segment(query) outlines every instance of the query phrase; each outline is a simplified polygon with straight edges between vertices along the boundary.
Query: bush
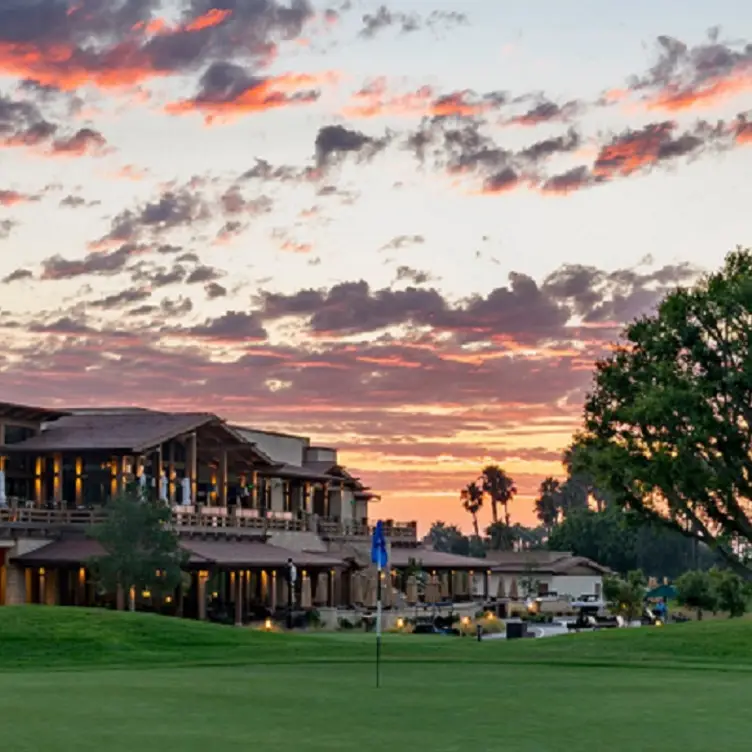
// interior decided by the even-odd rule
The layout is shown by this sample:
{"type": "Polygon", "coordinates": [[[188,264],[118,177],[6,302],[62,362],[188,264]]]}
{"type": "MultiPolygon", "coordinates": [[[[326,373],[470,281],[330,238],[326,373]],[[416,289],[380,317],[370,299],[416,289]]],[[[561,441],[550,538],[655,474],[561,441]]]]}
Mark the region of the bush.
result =
{"type": "Polygon", "coordinates": [[[682,575],[676,582],[677,598],[680,605],[696,610],[698,620],[702,619],[702,610],[716,611],[718,607],[718,592],[715,582],[717,576],[703,571],[690,571],[682,575]]]}
{"type": "Polygon", "coordinates": [[[747,585],[743,579],[735,573],[728,570],[713,569],[710,574],[716,591],[718,608],[723,611],[728,612],[730,618],[741,617],[746,613],[748,607],[749,593],[747,585]]]}

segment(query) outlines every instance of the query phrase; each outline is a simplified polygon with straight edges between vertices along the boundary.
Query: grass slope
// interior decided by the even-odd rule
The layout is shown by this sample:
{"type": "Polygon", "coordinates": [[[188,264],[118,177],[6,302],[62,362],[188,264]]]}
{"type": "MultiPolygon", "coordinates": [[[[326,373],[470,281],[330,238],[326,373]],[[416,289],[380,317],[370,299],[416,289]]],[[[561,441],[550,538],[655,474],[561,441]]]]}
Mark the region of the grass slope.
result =
{"type": "Polygon", "coordinates": [[[386,749],[429,749],[433,752],[504,749],[519,752],[560,752],[578,747],[613,752],[660,748],[664,752],[749,749],[750,723],[747,710],[752,700],[752,625],[748,622],[717,622],[514,642],[390,635],[386,640],[382,690],[374,689],[373,636],[360,634],[278,635],[144,615],[38,607],[0,607],[0,724],[5,748],[17,752],[101,752],[160,752],[258,748],[268,752],[303,750],[315,752],[382,752],[386,749]]]}
{"type": "MultiPolygon", "coordinates": [[[[374,635],[355,633],[272,634],[145,614],[118,613],[109,611],[25,606],[0,608],[0,670],[111,667],[274,664],[291,663],[372,662],[374,654],[374,635]]],[[[511,642],[488,640],[478,643],[473,639],[432,636],[386,635],[383,655],[386,662],[553,663],[560,665],[679,667],[709,667],[744,671],[752,669],[752,621],[728,621],[674,625],[662,628],[605,631],[565,637],[511,642]]]]}

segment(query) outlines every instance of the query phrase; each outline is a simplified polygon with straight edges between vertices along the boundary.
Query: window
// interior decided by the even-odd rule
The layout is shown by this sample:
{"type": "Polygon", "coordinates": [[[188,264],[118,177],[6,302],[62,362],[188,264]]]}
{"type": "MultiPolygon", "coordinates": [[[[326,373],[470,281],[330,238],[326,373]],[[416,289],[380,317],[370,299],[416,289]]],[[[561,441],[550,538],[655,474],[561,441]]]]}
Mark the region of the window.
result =
{"type": "Polygon", "coordinates": [[[538,582],[538,596],[545,596],[549,595],[549,587],[548,583],[544,582],[538,582]]]}

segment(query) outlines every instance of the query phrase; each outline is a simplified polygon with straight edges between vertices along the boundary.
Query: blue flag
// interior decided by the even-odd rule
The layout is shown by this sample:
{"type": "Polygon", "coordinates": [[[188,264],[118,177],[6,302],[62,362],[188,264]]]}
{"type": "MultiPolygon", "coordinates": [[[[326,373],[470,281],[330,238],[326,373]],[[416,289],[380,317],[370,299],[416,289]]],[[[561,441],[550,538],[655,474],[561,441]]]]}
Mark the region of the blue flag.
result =
{"type": "Polygon", "coordinates": [[[373,531],[372,540],[371,559],[373,564],[375,564],[382,569],[386,568],[388,563],[388,557],[386,540],[384,534],[383,525],[382,521],[378,521],[373,531]]]}

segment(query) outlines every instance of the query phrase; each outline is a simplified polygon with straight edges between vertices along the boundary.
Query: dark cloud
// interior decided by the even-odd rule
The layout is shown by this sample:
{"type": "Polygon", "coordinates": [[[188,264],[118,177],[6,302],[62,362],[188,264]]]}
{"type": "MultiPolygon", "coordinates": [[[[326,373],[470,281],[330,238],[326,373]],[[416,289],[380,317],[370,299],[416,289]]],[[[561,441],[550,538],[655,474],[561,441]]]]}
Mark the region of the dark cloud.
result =
{"type": "Polygon", "coordinates": [[[363,159],[368,159],[385,148],[389,140],[389,136],[378,138],[369,137],[361,132],[349,129],[339,125],[321,127],[315,139],[315,147],[316,161],[319,168],[327,167],[341,157],[348,154],[354,154],[363,159]]]}
{"type": "Polygon", "coordinates": [[[571,152],[579,148],[582,144],[582,139],[578,132],[571,128],[567,133],[561,136],[549,138],[535,143],[530,146],[523,149],[517,153],[517,157],[526,162],[539,162],[548,159],[554,155],[571,152]]]}
{"type": "Polygon", "coordinates": [[[511,167],[506,167],[498,172],[491,175],[484,181],[483,190],[486,193],[501,193],[513,190],[521,185],[524,177],[511,167]]]}
{"type": "Polygon", "coordinates": [[[585,166],[578,166],[558,175],[556,175],[544,181],[540,189],[545,193],[564,195],[574,192],[593,185],[601,179],[593,175],[589,167],[585,166]]]}
{"type": "Polygon", "coordinates": [[[214,282],[225,276],[223,272],[213,267],[204,265],[200,265],[193,269],[187,277],[185,281],[189,284],[214,282]]]}
{"type": "MultiPolygon", "coordinates": [[[[3,284],[8,284],[19,281],[33,279],[34,275],[29,269],[17,269],[2,279],[3,284]]],[[[2,237],[2,224],[0,221],[0,237],[2,237]]]]}
{"type": "Polygon", "coordinates": [[[236,58],[258,65],[268,61],[275,52],[278,40],[298,38],[304,25],[315,13],[308,0],[291,0],[287,3],[270,0],[179,0],[176,8],[181,20],[175,24],[159,20],[163,10],[161,0],[80,0],[74,5],[58,0],[19,3],[4,0],[0,7],[0,70],[32,79],[42,85],[71,90],[87,84],[104,88],[137,84],[154,77],[191,72],[215,61],[236,58]]]}
{"type": "Polygon", "coordinates": [[[426,283],[432,279],[431,275],[424,271],[417,270],[405,265],[400,265],[396,271],[396,277],[397,281],[407,281],[415,285],[421,285],[426,283]]]}
{"type": "Polygon", "coordinates": [[[571,339],[575,330],[570,331],[571,323],[577,317],[590,321],[625,320],[625,316],[651,305],[669,287],[698,275],[698,270],[688,265],[665,267],[657,272],[643,273],[632,270],[622,270],[608,274],[591,267],[576,267],[567,265],[558,270],[540,285],[527,275],[512,272],[507,286],[497,288],[484,296],[476,295],[458,303],[451,303],[438,290],[409,287],[403,290],[385,289],[373,290],[366,281],[341,283],[327,290],[305,289],[289,295],[262,291],[256,300],[258,314],[263,321],[272,321],[291,317],[304,319],[312,332],[321,335],[341,336],[380,331],[391,327],[409,325],[453,333],[466,341],[487,339],[499,336],[511,336],[524,343],[571,339]]]}
{"type": "Polygon", "coordinates": [[[215,282],[210,282],[204,287],[208,300],[214,300],[223,297],[227,296],[227,289],[223,286],[215,282]]]}
{"type": "Polygon", "coordinates": [[[506,122],[509,124],[527,126],[534,126],[552,122],[566,122],[571,120],[575,116],[581,114],[583,107],[581,103],[573,101],[560,105],[550,101],[546,100],[540,102],[522,114],[514,117],[509,118],[506,122]]]}
{"type": "Polygon", "coordinates": [[[382,250],[398,250],[410,245],[424,244],[425,240],[424,236],[415,234],[417,235],[401,235],[395,237],[385,245],[382,248],[382,250]]]}
{"type": "Polygon", "coordinates": [[[16,223],[9,219],[0,220],[0,240],[7,239],[10,235],[13,229],[16,225],[16,223]]]}
{"type": "Polygon", "coordinates": [[[364,38],[372,39],[385,29],[396,27],[403,33],[415,32],[424,27],[434,28],[459,26],[467,23],[467,16],[463,13],[451,11],[433,11],[424,17],[416,13],[405,13],[390,10],[387,6],[382,5],[375,12],[364,14],[362,18],[362,27],[359,33],[364,38]]]}
{"type": "Polygon", "coordinates": [[[91,308],[97,308],[105,310],[115,310],[124,308],[132,304],[144,301],[150,298],[151,292],[146,289],[127,289],[117,293],[115,293],[96,300],[87,302],[87,306],[91,308]]]}
{"type": "Polygon", "coordinates": [[[233,215],[240,215],[244,214],[253,216],[257,216],[270,213],[273,207],[273,201],[267,196],[258,196],[252,199],[247,199],[242,193],[238,186],[234,185],[227,189],[227,191],[221,196],[220,201],[223,210],[226,214],[233,215]]]}
{"type": "Polygon", "coordinates": [[[147,285],[152,289],[160,288],[182,283],[186,280],[189,272],[185,267],[178,263],[169,268],[162,266],[158,266],[144,262],[141,262],[133,266],[131,279],[134,283],[147,285]]]}
{"type": "Polygon", "coordinates": [[[679,111],[715,103],[743,90],[752,88],[750,73],[752,69],[752,43],[721,41],[719,29],[712,29],[704,43],[692,47],[679,40],[669,36],[659,36],[657,42],[658,52],[656,61],[646,74],[633,77],[629,83],[630,90],[643,94],[648,107],[670,111],[679,111]]]}
{"type": "Polygon", "coordinates": [[[202,324],[186,329],[177,330],[181,333],[196,337],[225,341],[247,342],[254,341],[264,341],[267,337],[267,333],[260,318],[254,313],[249,313],[234,311],[229,311],[220,317],[206,320],[202,324]]]}
{"type": "Polygon", "coordinates": [[[125,210],[113,218],[110,231],[91,246],[96,247],[104,247],[113,243],[133,242],[141,237],[145,231],[153,236],[181,227],[189,227],[210,217],[210,210],[202,195],[190,187],[183,187],[167,190],[154,201],[145,203],[134,210],[125,210]]]}
{"type": "Polygon", "coordinates": [[[101,133],[91,128],[82,128],[70,136],[57,139],[52,143],[52,153],[59,155],[79,156],[90,155],[99,155],[107,152],[107,141],[101,133]]]}
{"type": "Polygon", "coordinates": [[[174,114],[196,111],[204,113],[209,124],[217,117],[226,117],[234,115],[255,113],[292,105],[309,104],[317,101],[321,93],[314,78],[306,75],[274,77],[263,77],[254,75],[242,66],[229,62],[214,62],[204,73],[199,82],[199,91],[194,97],[168,105],[167,111],[174,114]]]}
{"type": "Polygon", "coordinates": [[[124,244],[112,251],[88,253],[83,259],[68,259],[58,254],[43,260],[41,279],[46,280],[55,280],[70,279],[87,275],[109,275],[116,274],[124,270],[131,259],[135,256],[145,251],[144,247],[133,244],[124,244]]]}

